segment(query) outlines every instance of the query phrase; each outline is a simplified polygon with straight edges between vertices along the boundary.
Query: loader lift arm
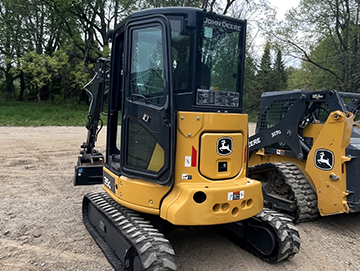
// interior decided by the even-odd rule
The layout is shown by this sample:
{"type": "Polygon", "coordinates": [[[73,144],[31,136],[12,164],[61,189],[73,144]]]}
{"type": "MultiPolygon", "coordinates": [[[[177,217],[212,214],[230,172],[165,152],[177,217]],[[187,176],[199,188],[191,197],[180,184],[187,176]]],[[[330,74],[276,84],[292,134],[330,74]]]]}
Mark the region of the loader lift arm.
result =
{"type": "Polygon", "coordinates": [[[347,111],[352,112],[350,113],[354,114],[354,118],[355,120],[357,116],[360,109],[360,94],[358,93],[340,92],[339,93],[342,98],[347,98],[351,100],[345,105],[347,111]]]}
{"type": "Polygon", "coordinates": [[[90,103],[86,127],[88,131],[86,142],[81,145],[82,150],[80,152],[81,156],[78,157],[78,161],[75,167],[75,174],[74,185],[102,184],[102,168],[104,164],[104,156],[99,151],[95,149],[95,142],[97,141],[97,137],[103,126],[103,122],[100,115],[103,110],[104,95],[106,95],[105,88],[106,83],[109,79],[109,70],[110,58],[99,58],[95,67],[95,74],[91,81],[83,87],[89,96],[90,103]],[[91,92],[86,88],[92,83],[91,92]]]}
{"type": "Polygon", "coordinates": [[[249,138],[249,152],[252,153],[262,148],[265,148],[265,153],[277,154],[280,148],[283,156],[295,157],[300,160],[305,159],[311,147],[302,136],[302,129],[306,127],[311,121],[314,121],[314,112],[317,111],[317,114],[325,121],[329,113],[338,110],[345,112],[349,111],[353,113],[358,110],[359,104],[352,105],[353,110],[349,110],[350,106],[344,104],[342,98],[350,98],[354,101],[360,98],[360,95],[356,95],[352,93],[340,93],[334,90],[329,90],[313,92],[298,90],[292,91],[270,92],[262,94],[261,102],[262,102],[255,134],[249,138]],[[287,147],[279,145],[286,143],[287,147]],[[326,107],[321,106],[326,103],[326,107]]]}

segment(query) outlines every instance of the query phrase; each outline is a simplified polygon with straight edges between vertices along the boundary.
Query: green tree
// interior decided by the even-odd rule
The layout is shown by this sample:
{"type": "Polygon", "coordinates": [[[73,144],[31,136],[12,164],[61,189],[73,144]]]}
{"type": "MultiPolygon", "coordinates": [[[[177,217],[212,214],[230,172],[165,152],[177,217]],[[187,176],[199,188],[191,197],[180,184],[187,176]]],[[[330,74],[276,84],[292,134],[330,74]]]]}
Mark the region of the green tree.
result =
{"type": "Polygon", "coordinates": [[[318,72],[324,76],[320,81],[324,82],[331,76],[331,82],[336,82],[338,90],[355,92],[359,90],[360,86],[360,22],[359,18],[360,10],[360,2],[356,0],[301,0],[298,7],[287,14],[287,21],[283,23],[278,35],[281,41],[289,45],[288,49],[291,54],[312,65],[323,72],[318,72]],[[321,55],[322,58],[316,57],[321,55]]]}
{"type": "Polygon", "coordinates": [[[61,45],[66,44],[64,33],[62,30],[63,24],[63,19],[51,10],[44,1],[40,0],[31,1],[9,0],[0,0],[0,28],[3,34],[0,38],[0,60],[0,70],[2,70],[6,77],[5,84],[5,92],[12,95],[22,101],[26,92],[27,76],[21,66],[20,60],[26,52],[35,51],[38,55],[45,54],[50,56],[59,49],[61,45]],[[20,91],[17,91],[14,86],[14,81],[19,79],[20,83],[20,91]]]}
{"type": "Polygon", "coordinates": [[[273,67],[272,75],[273,82],[272,86],[274,91],[281,90],[285,90],[287,87],[287,82],[288,78],[284,62],[283,63],[282,53],[280,49],[278,49],[277,52],[276,58],[273,67]]]}
{"type": "Polygon", "coordinates": [[[40,100],[47,99],[63,99],[67,97],[79,97],[83,86],[93,72],[93,66],[99,56],[107,56],[109,52],[108,40],[105,32],[113,27],[134,10],[146,8],[172,6],[188,6],[203,7],[219,13],[229,13],[238,18],[245,9],[239,8],[239,3],[246,6],[247,11],[254,9],[250,3],[267,0],[257,0],[249,2],[245,0],[236,2],[231,0],[225,2],[217,1],[183,0],[179,1],[169,0],[148,0],[142,1],[120,0],[81,0],[77,1],[69,0],[0,0],[0,29],[2,33],[0,37],[0,73],[3,79],[0,83],[0,92],[5,93],[6,97],[15,97],[20,100],[25,99],[33,99],[38,95],[40,100]],[[67,64],[60,68],[56,66],[63,61],[58,58],[58,54],[66,54],[67,64]],[[19,80],[20,84],[14,84],[14,80],[19,80]],[[15,86],[20,85],[20,90],[15,86]]]}
{"type": "Polygon", "coordinates": [[[257,110],[259,109],[261,93],[273,90],[272,85],[273,85],[272,76],[271,51],[271,47],[270,42],[266,42],[264,50],[256,78],[256,87],[252,93],[251,98],[251,106],[250,106],[252,110],[257,110]]]}
{"type": "Polygon", "coordinates": [[[23,51],[22,48],[23,43],[21,43],[24,38],[25,31],[24,31],[22,23],[22,19],[24,16],[21,2],[18,0],[0,0],[0,27],[1,31],[0,40],[0,69],[4,75],[5,79],[2,89],[4,90],[6,96],[10,97],[15,95],[14,80],[19,74],[17,67],[17,56],[21,55],[23,51]]]}
{"type": "Polygon", "coordinates": [[[256,61],[248,51],[245,61],[244,82],[244,111],[248,113],[255,112],[259,109],[261,95],[264,89],[265,82],[270,74],[271,70],[270,44],[268,42],[265,47],[264,51],[259,68],[257,68],[256,61]]]}
{"type": "Polygon", "coordinates": [[[256,82],[256,77],[257,71],[256,60],[250,55],[252,54],[247,53],[245,60],[244,81],[244,88],[243,103],[244,103],[243,107],[243,111],[246,113],[251,114],[255,116],[258,109],[258,104],[254,104],[254,99],[258,99],[254,97],[254,93],[255,95],[257,89],[256,82]]]}
{"type": "Polygon", "coordinates": [[[63,51],[59,50],[51,56],[43,54],[39,54],[34,51],[26,53],[22,58],[21,64],[21,70],[31,78],[30,82],[33,87],[36,91],[36,96],[40,105],[42,97],[42,92],[46,86],[48,91],[48,96],[51,96],[51,88],[48,87],[53,85],[52,84],[54,77],[58,73],[60,69],[67,69],[68,57],[63,51]]]}
{"type": "MultiPolygon", "coordinates": [[[[301,65],[300,69],[293,70],[289,78],[289,88],[293,89],[298,88],[310,90],[335,89],[339,89],[339,82],[332,74],[325,70],[319,68],[315,65],[304,60],[301,65]]],[[[309,57],[321,65],[326,66],[334,70],[337,70],[338,60],[337,62],[338,57],[332,46],[329,46],[327,38],[320,42],[318,46],[316,47],[310,52],[309,57]]]]}
{"type": "MultiPolygon", "coordinates": [[[[270,76],[272,70],[271,65],[271,47],[270,42],[266,42],[260,64],[259,75],[258,79],[264,79],[264,81],[265,81],[269,80],[269,76],[270,76]]],[[[263,82],[265,83],[264,85],[268,82],[263,82]]]]}

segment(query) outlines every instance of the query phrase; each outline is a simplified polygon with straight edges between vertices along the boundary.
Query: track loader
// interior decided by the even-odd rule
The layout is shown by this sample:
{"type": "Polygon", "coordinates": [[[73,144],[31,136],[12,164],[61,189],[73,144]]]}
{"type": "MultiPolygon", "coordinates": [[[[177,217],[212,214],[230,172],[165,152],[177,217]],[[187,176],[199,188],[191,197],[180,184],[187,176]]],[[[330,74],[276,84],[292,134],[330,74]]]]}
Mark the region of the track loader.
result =
{"type": "Polygon", "coordinates": [[[280,91],[263,93],[258,118],[255,134],[249,138],[249,177],[262,181],[262,187],[264,198],[264,206],[282,212],[291,216],[294,222],[301,222],[315,219],[319,214],[322,216],[360,211],[360,185],[358,178],[360,167],[360,127],[353,121],[360,107],[360,94],[339,92],[334,90],[314,91],[294,90],[292,91],[280,91]],[[346,104],[344,99],[351,100],[346,104]]]}
{"type": "Polygon", "coordinates": [[[246,21],[239,20],[206,12],[196,8],[163,8],[134,12],[109,33],[112,43],[111,59],[99,59],[90,93],[91,99],[87,128],[88,136],[75,169],[75,185],[102,184],[104,192],[86,194],[83,200],[83,218],[85,226],[116,270],[177,270],[173,248],[164,235],[176,226],[216,225],[237,243],[258,257],[269,262],[278,262],[292,257],[300,250],[299,232],[288,217],[263,207],[261,183],[246,177],[248,152],[247,148],[248,130],[247,115],[241,114],[244,71],[246,21]],[[108,100],[106,156],[93,149],[101,124],[99,115],[102,107],[107,82],[110,88],[106,96],[108,100]]]}

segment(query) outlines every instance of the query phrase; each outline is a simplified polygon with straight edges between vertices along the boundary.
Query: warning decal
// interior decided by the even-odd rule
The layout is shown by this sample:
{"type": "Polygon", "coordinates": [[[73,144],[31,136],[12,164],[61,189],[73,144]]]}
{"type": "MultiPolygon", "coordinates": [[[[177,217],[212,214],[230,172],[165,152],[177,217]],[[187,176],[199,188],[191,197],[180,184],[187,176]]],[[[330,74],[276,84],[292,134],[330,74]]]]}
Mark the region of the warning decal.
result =
{"type": "Polygon", "coordinates": [[[185,167],[196,167],[197,165],[197,151],[193,145],[192,148],[191,156],[185,156],[185,167]]]}
{"type": "Polygon", "coordinates": [[[192,157],[190,156],[185,156],[185,167],[191,167],[191,165],[192,157]]]}
{"type": "Polygon", "coordinates": [[[244,191],[237,191],[233,192],[228,192],[228,201],[239,200],[244,198],[244,191]]]}

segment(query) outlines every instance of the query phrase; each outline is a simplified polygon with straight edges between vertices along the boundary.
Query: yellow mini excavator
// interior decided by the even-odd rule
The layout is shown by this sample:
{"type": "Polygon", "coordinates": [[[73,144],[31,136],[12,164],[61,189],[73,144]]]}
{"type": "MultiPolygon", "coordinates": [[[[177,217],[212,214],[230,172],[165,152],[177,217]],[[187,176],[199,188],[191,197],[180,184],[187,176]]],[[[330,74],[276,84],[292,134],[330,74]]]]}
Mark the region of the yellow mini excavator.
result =
{"type": "Polygon", "coordinates": [[[298,231],[289,218],[277,212],[263,208],[263,198],[260,182],[247,178],[248,138],[248,124],[247,115],[241,114],[244,70],[246,21],[218,15],[194,8],[164,8],[146,10],[133,13],[107,34],[112,42],[111,59],[99,59],[89,95],[91,99],[87,125],[88,136],[75,169],[75,185],[103,184],[104,192],[86,194],[83,200],[83,218],[85,226],[116,270],[177,270],[173,247],[163,235],[176,226],[219,225],[219,229],[248,251],[268,262],[278,262],[292,257],[299,251],[300,243],[298,231]],[[105,98],[108,102],[106,156],[94,149],[97,136],[102,126],[100,116],[105,98]],[[104,90],[109,83],[109,92],[104,90]]]}
{"type": "Polygon", "coordinates": [[[249,140],[249,177],[254,178],[262,182],[262,187],[264,198],[264,206],[282,212],[291,216],[294,222],[310,221],[316,218],[319,214],[323,216],[342,213],[360,212],[360,185],[358,179],[360,167],[360,127],[353,121],[360,107],[360,94],[339,92],[334,90],[314,91],[294,90],[292,91],[280,91],[263,93],[255,135],[251,136],[249,140]],[[345,99],[349,99],[349,103],[345,104],[345,99]]]}

